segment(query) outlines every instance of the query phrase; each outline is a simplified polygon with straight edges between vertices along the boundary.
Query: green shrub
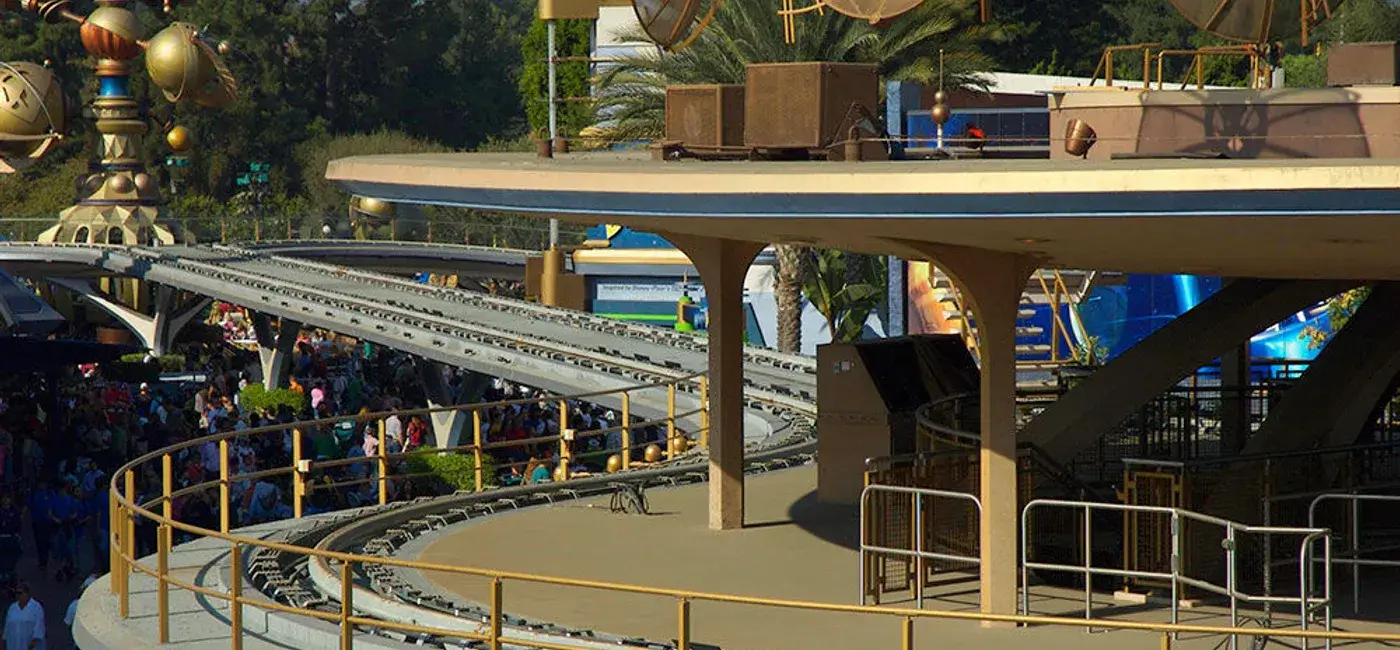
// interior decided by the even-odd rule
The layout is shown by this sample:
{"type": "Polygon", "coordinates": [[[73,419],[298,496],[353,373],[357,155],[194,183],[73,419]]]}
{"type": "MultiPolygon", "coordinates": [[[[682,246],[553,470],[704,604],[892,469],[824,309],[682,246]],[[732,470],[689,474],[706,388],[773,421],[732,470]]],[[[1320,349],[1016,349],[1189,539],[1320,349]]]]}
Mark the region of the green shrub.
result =
{"type": "Polygon", "coordinates": [[[302,393],[289,389],[277,389],[269,391],[260,383],[250,383],[239,392],[239,403],[242,410],[249,412],[263,411],[276,413],[282,405],[286,405],[296,412],[301,412],[306,405],[307,397],[302,393]]]}
{"type": "Polygon", "coordinates": [[[160,368],[158,364],[152,363],[119,361],[101,364],[101,373],[104,378],[111,381],[130,383],[145,383],[158,381],[160,377],[160,368]]]}
{"type": "MultiPolygon", "coordinates": [[[[179,372],[185,370],[186,356],[177,354],[168,354],[156,358],[155,363],[162,372],[179,372]]],[[[135,353],[121,356],[119,360],[123,363],[136,364],[145,364],[146,353],[135,353]]]]}
{"type": "MultiPolygon", "coordinates": [[[[475,490],[475,459],[473,454],[467,453],[440,452],[431,448],[426,448],[413,453],[407,457],[409,472],[415,474],[432,473],[432,478],[442,482],[445,487],[454,490],[475,490]]],[[[489,457],[483,456],[483,481],[487,486],[495,482],[495,472],[489,457]]]]}

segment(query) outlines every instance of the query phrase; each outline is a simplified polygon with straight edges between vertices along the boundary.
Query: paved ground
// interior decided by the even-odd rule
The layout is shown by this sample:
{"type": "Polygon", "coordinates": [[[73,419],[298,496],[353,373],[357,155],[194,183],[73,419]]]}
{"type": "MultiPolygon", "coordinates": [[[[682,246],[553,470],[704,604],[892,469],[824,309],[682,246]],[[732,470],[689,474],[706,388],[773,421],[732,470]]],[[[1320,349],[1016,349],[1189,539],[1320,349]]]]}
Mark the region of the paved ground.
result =
{"type": "MultiPolygon", "coordinates": [[[[17,568],[20,578],[28,582],[31,589],[31,596],[43,605],[47,620],[47,650],[70,650],[75,648],[70,631],[63,620],[70,603],[79,596],[81,583],[94,564],[91,552],[80,552],[80,574],[74,580],[60,581],[54,579],[52,566],[47,572],[41,572],[38,565],[32,536],[27,516],[24,523],[23,553],[17,568]]],[[[13,600],[9,593],[3,591],[0,595],[0,619],[13,600]]]]}
{"type": "MultiPolygon", "coordinates": [[[[652,517],[613,515],[598,499],[509,513],[461,525],[425,547],[418,557],[424,561],[660,587],[851,604],[858,602],[858,555],[853,546],[858,517],[853,511],[824,508],[813,501],[816,468],[808,467],[749,478],[748,529],[717,533],[706,529],[705,486],[650,491],[652,517]]],[[[898,621],[892,617],[779,610],[727,604],[693,603],[693,639],[728,649],[899,648],[898,621]]],[[[504,590],[506,610],[515,615],[656,640],[676,637],[676,602],[662,598],[507,581],[504,590]]],[[[918,647],[1026,648],[1033,646],[1087,650],[1158,648],[1160,637],[1134,632],[1087,633],[1073,628],[986,629],[969,622],[921,620],[915,627],[918,647]]],[[[1035,613],[1082,615],[1082,592],[1034,589],[1035,613]]],[[[435,574],[427,577],[442,588],[479,603],[486,599],[486,581],[457,575],[435,574]]],[[[963,582],[942,588],[943,600],[925,606],[972,611],[977,603],[976,584],[963,582]]],[[[1105,595],[1097,615],[1166,622],[1167,612],[1116,605],[1105,595]]],[[[1229,624],[1218,609],[1183,610],[1182,621],[1216,625],[1229,624]]],[[[1400,626],[1338,620],[1338,629],[1400,632],[1400,626]]],[[[1222,643],[1222,638],[1182,638],[1177,647],[1206,650],[1222,643]]]]}

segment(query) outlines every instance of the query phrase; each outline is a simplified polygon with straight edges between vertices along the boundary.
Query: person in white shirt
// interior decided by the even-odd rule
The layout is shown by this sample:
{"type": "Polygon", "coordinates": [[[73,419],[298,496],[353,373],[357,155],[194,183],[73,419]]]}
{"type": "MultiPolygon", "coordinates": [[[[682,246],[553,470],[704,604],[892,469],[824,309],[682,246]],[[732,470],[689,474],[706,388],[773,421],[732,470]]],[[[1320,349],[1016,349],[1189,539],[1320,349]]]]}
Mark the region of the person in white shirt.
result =
{"type": "Polygon", "coordinates": [[[30,597],[28,585],[21,582],[14,590],[16,600],[9,607],[5,617],[3,632],[4,650],[45,650],[45,629],[46,621],[42,605],[30,597]]]}

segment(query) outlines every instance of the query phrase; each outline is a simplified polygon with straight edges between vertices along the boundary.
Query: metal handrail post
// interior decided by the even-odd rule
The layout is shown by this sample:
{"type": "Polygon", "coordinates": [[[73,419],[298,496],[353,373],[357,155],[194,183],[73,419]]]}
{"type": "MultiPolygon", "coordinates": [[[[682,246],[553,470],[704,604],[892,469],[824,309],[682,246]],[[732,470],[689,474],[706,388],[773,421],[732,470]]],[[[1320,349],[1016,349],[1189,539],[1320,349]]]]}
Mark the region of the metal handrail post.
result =
{"type": "Polygon", "coordinates": [[[691,645],[690,640],[691,632],[690,601],[685,598],[679,598],[677,607],[678,613],[678,622],[676,650],[690,650],[691,645]]]}
{"type": "Polygon", "coordinates": [[[556,480],[567,480],[569,476],[569,468],[571,457],[571,452],[568,432],[569,416],[567,400],[560,400],[558,405],[560,410],[559,461],[556,480]]]}
{"type": "MultiPolygon", "coordinates": [[[[1175,625],[1179,622],[1180,592],[1181,562],[1181,547],[1182,525],[1179,513],[1176,509],[1172,509],[1171,519],[1172,554],[1170,563],[1171,581],[1171,615],[1170,622],[1175,625]]],[[[1172,635],[1173,641],[1178,638],[1174,631],[1172,635]]]]}
{"type": "Polygon", "coordinates": [[[667,432],[665,452],[666,454],[666,460],[671,460],[674,454],[676,447],[676,433],[675,410],[676,386],[673,382],[667,386],[667,432]]]}
{"type": "Polygon", "coordinates": [[[707,375],[700,375],[699,380],[700,402],[700,411],[701,429],[700,434],[702,447],[709,448],[710,422],[709,387],[707,375]]]}
{"type": "Polygon", "coordinates": [[[340,613],[340,650],[353,650],[353,637],[354,627],[349,620],[353,613],[353,562],[346,560],[342,560],[340,569],[341,589],[340,598],[341,602],[340,613]]]}
{"type": "Polygon", "coordinates": [[[916,577],[914,588],[916,607],[922,609],[923,603],[925,571],[923,541],[923,532],[922,493],[916,491],[913,495],[914,507],[913,528],[911,532],[913,549],[915,553],[914,561],[916,577]]]}
{"type": "MultiPolygon", "coordinates": [[[[1351,559],[1359,559],[1360,551],[1359,539],[1360,529],[1359,519],[1360,499],[1351,499],[1351,559]]],[[[1353,602],[1353,612],[1357,613],[1359,609],[1360,595],[1360,584],[1359,580],[1360,562],[1351,562],[1352,576],[1353,602]]]]}
{"type": "MultiPolygon", "coordinates": [[[[630,402],[630,392],[623,391],[621,398],[621,414],[622,426],[620,434],[621,438],[620,463],[623,471],[631,468],[631,452],[632,448],[630,402]]],[[[668,420],[674,423],[674,403],[672,400],[668,413],[668,420]]],[[[673,383],[669,388],[673,397],[675,387],[673,383]]]]}
{"type": "Polygon", "coordinates": [[[378,453],[377,469],[378,473],[378,503],[382,506],[388,504],[388,464],[386,442],[386,423],[385,419],[379,419],[377,425],[378,453]]]}
{"type": "Polygon", "coordinates": [[[234,542],[231,547],[230,560],[230,611],[231,645],[232,650],[241,650],[243,633],[242,618],[243,609],[242,600],[242,552],[238,543],[234,542]]]}
{"type": "Polygon", "coordinates": [[[157,541],[157,599],[158,621],[158,638],[160,643],[164,644],[170,642],[169,625],[169,598],[167,577],[169,570],[169,559],[171,540],[171,529],[166,525],[161,525],[158,530],[157,541]]]}
{"type": "MultiPolygon", "coordinates": [[[[1086,506],[1083,510],[1084,520],[1084,602],[1086,619],[1092,618],[1092,539],[1092,512],[1090,507],[1086,506]]],[[[1088,627],[1085,632],[1092,633],[1094,628],[1088,627]]]]}
{"type": "Polygon", "coordinates": [[[305,478],[301,471],[302,457],[302,438],[300,429],[292,429],[292,477],[293,509],[294,517],[298,519],[302,518],[304,511],[303,502],[305,490],[305,478]]]}
{"type": "MultiPolygon", "coordinates": [[[[1235,531],[1234,526],[1227,526],[1225,544],[1226,554],[1227,588],[1229,595],[1229,600],[1231,623],[1231,627],[1238,627],[1239,622],[1238,615],[1237,580],[1237,549],[1235,531]]],[[[1230,650],[1238,650],[1238,635],[1232,634],[1229,640],[1230,650]]]]}
{"type": "Polygon", "coordinates": [[[484,481],[483,452],[482,447],[483,443],[482,420],[479,408],[472,410],[474,474],[474,485],[476,493],[484,490],[484,481]]]}
{"type": "Polygon", "coordinates": [[[109,570],[112,578],[109,582],[109,591],[113,594],[118,593],[118,586],[117,577],[121,572],[121,564],[119,550],[120,544],[118,534],[119,528],[116,523],[121,521],[115,493],[109,491],[108,537],[109,549],[109,570]]]}
{"type": "Polygon", "coordinates": [[[490,605],[489,624],[490,631],[488,642],[490,650],[501,650],[502,624],[502,612],[503,586],[501,577],[493,577],[490,586],[489,607],[490,605]]]}
{"type": "Polygon", "coordinates": [[[228,439],[219,440],[220,510],[220,532],[226,534],[230,531],[230,497],[228,439]]]}

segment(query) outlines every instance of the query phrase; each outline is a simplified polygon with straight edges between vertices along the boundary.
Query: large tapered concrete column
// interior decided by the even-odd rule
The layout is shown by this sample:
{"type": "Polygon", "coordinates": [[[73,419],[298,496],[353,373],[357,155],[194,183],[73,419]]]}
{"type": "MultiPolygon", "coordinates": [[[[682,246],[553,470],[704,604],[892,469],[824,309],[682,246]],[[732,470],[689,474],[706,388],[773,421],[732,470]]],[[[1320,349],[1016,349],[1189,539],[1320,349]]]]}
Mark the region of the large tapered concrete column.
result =
{"type": "Polygon", "coordinates": [[[744,524],[744,494],[743,451],[744,445],[743,344],[746,321],[743,304],[743,283],[749,267],[766,244],[705,237],[664,235],[685,253],[700,274],[707,300],[708,369],[710,422],[709,443],[709,527],[713,530],[740,529],[744,524]]]}
{"type": "Polygon", "coordinates": [[[154,294],[153,315],[147,315],[112,298],[85,279],[49,278],[51,284],[64,288],[83,298],[87,303],[104,311],[132,331],[140,342],[156,356],[163,356],[171,350],[180,331],[212,304],[212,299],[204,296],[194,296],[181,302],[175,289],[162,285],[156,286],[154,294]]]}
{"type": "Polygon", "coordinates": [[[980,417],[981,433],[979,498],[983,509],[979,527],[981,612],[1013,615],[1017,610],[1018,594],[1019,518],[1016,403],[1016,330],[1020,301],[1028,280],[1037,265],[1035,259],[1028,256],[950,246],[908,244],[922,252],[957,284],[970,305],[977,330],[980,360],[980,417]]]}
{"type": "MultiPolygon", "coordinates": [[[[457,405],[460,401],[454,397],[444,376],[444,364],[420,358],[415,360],[415,368],[423,385],[424,393],[430,409],[457,405]]],[[[470,417],[466,412],[458,410],[434,412],[430,416],[430,423],[435,447],[442,448],[461,445],[466,422],[470,417]]]]}
{"type": "Polygon", "coordinates": [[[288,387],[293,351],[303,324],[286,318],[281,318],[275,332],[268,316],[262,313],[254,313],[252,318],[255,337],[257,342],[264,387],[268,390],[272,390],[288,387]]]}

